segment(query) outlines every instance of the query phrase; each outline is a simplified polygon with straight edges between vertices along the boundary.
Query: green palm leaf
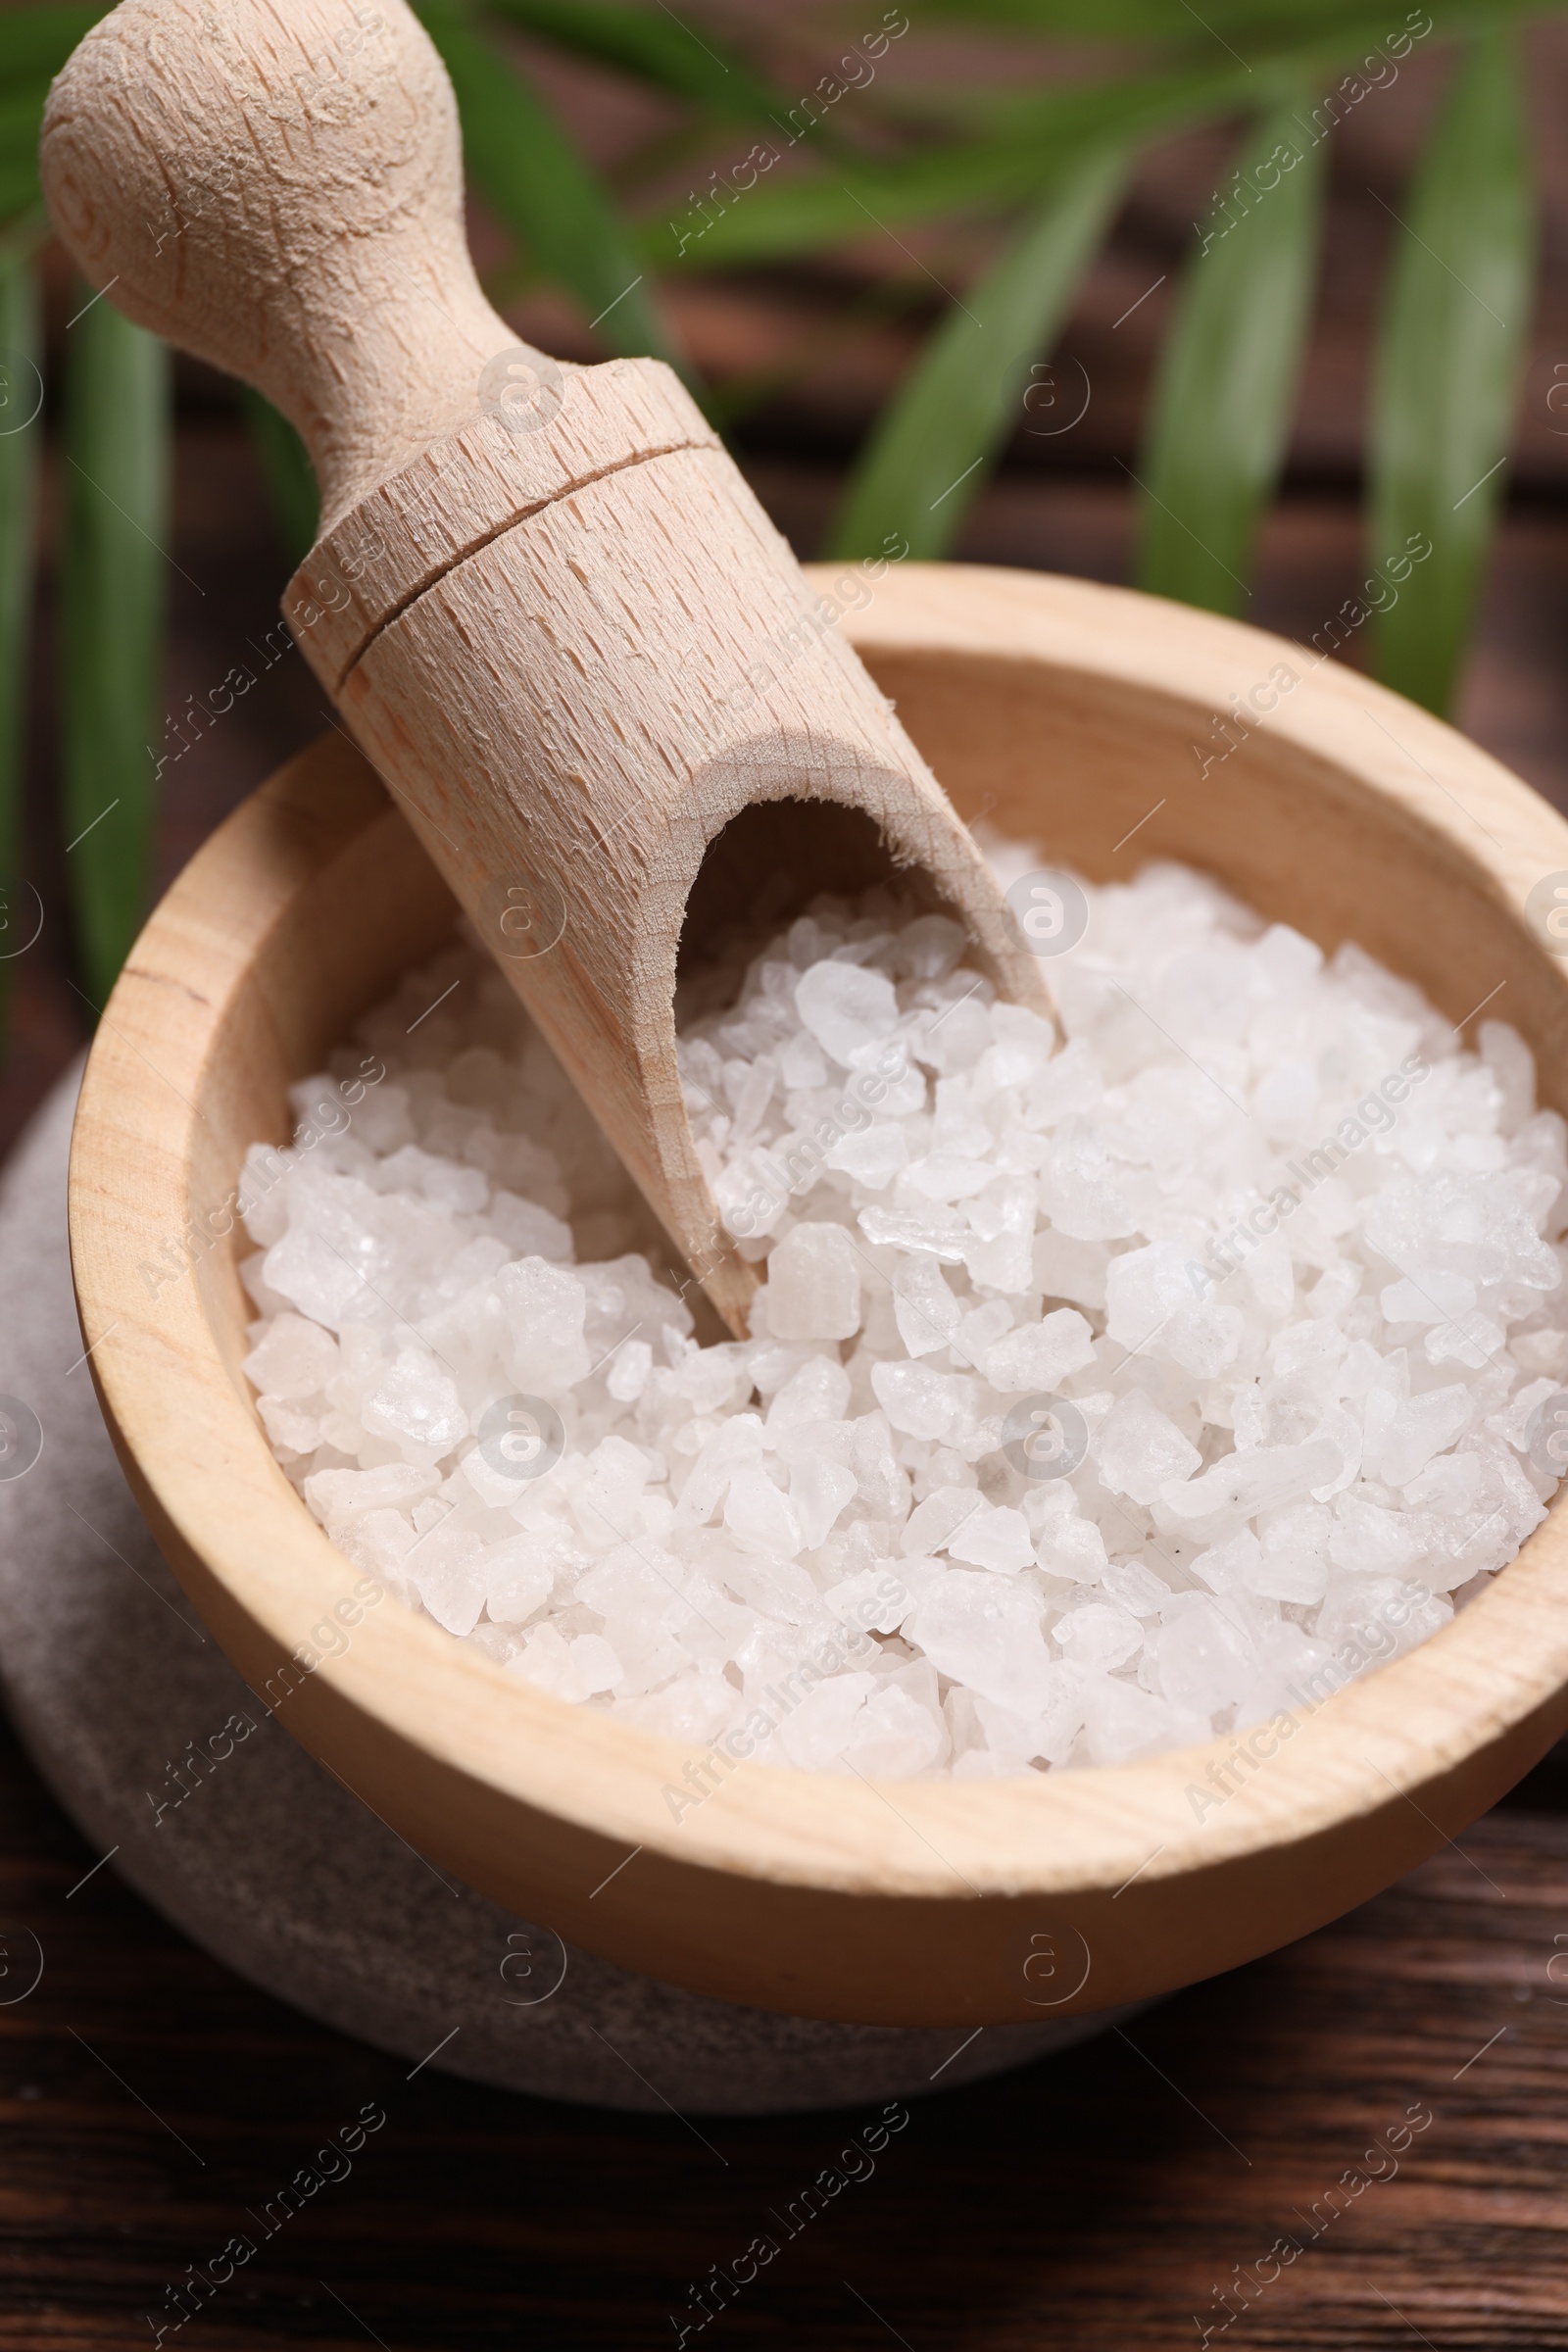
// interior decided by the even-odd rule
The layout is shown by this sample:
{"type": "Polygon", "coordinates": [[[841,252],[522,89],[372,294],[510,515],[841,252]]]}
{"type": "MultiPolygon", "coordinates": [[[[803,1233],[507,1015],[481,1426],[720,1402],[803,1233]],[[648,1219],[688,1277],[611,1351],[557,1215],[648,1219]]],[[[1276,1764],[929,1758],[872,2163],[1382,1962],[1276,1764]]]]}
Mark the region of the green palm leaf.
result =
{"type": "Polygon", "coordinates": [[[854,478],[828,546],[830,558],[858,558],[884,552],[895,536],[918,559],[944,555],[993,461],[1021,417],[1032,360],[1050,349],[1126,181],[1126,157],[1120,149],[1093,157],[1040,205],[965,303],[955,301],[894,402],[884,412],[854,478]]]}
{"type": "Polygon", "coordinates": [[[1242,192],[1201,225],[1203,241],[1188,263],[1175,316],[1164,344],[1142,463],[1142,510],[1137,580],[1147,590],[1219,612],[1242,611],[1258,520],[1274,489],[1287,444],[1312,293],[1321,225],[1324,149],[1303,107],[1286,106],[1265,114],[1238,154],[1242,192]]]}
{"type": "Polygon", "coordinates": [[[1390,285],[1377,355],[1371,421],[1370,560],[1376,565],[1412,549],[1417,566],[1376,625],[1376,671],[1385,682],[1440,712],[1451,704],[1495,518],[1529,323],[1534,248],[1528,133],[1517,51],[1506,33],[1478,41],[1455,82],[1398,215],[1390,285]]]}
{"type": "Polygon", "coordinates": [[[101,300],[94,300],[69,328],[65,375],[60,717],[67,869],[88,993],[101,1006],[140,926],[150,883],[155,814],[165,590],[170,416],[168,349],[101,300]]]}
{"type": "MultiPolygon", "coordinates": [[[[1358,0],[1354,6],[1280,15],[1277,38],[1200,41],[1178,63],[1161,71],[1054,84],[1018,98],[997,82],[980,102],[990,113],[982,133],[951,136],[901,154],[833,159],[806,170],[771,171],[709,223],[696,214],[644,224],[641,247],[660,268],[741,268],[847,243],[870,232],[955,213],[1004,211],[1035,198],[1047,173],[1065,170],[1110,142],[1140,145],[1229,114],[1284,102],[1301,86],[1341,74],[1347,113],[1398,74],[1395,45],[1457,33],[1530,13],[1531,0],[1455,0],[1437,27],[1421,9],[1410,13],[1430,33],[1390,27],[1387,12],[1358,0]],[[1383,57],[1375,74],[1355,71],[1374,51],[1383,57]]],[[[1099,34],[1121,20],[1109,14],[1103,26],[1086,1],[1082,24],[1099,34]]],[[[1155,0],[1168,32],[1177,0],[1155,0]]]]}
{"type": "Polygon", "coordinates": [[[36,83],[46,86],[86,32],[107,12],[108,0],[102,5],[49,5],[6,10],[0,18],[0,87],[8,92],[15,83],[36,83]]]}
{"type": "Polygon", "coordinates": [[[46,80],[24,81],[15,86],[0,83],[0,220],[7,220],[40,202],[37,161],[38,128],[48,85],[46,80]]]}
{"type": "Polygon", "coordinates": [[[901,156],[834,162],[829,169],[762,176],[708,224],[694,214],[644,227],[643,248],[662,267],[735,267],[819,250],[935,217],[964,212],[1008,210],[1037,200],[1043,188],[1117,144],[1134,145],[1223,113],[1253,94],[1246,69],[1222,61],[1221,66],[1055,88],[1024,101],[1008,101],[982,137],[956,139],[901,156]]]}
{"type": "Polygon", "coordinates": [[[32,932],[33,903],[19,887],[22,847],[27,669],[35,548],[38,463],[41,444],[42,353],[37,285],[32,254],[36,234],[13,241],[0,256],[0,1021],[14,971],[13,958],[26,948],[32,932]]]}
{"type": "Polygon", "coordinates": [[[612,352],[638,356],[650,353],[675,361],[675,346],[607,192],[564,128],[504,56],[475,30],[462,0],[421,0],[417,12],[448,68],[461,109],[466,166],[480,189],[540,269],[571,292],[612,352]]]}
{"type": "Polygon", "coordinates": [[[1012,30],[1028,30],[1053,39],[1194,45],[1229,36],[1256,63],[1252,47],[1308,42],[1341,24],[1350,27],[1352,40],[1376,44],[1387,55],[1396,55],[1406,38],[1446,37],[1523,13],[1529,0],[1462,0],[1462,6],[1445,8],[1440,22],[1424,7],[1369,13],[1364,0],[1212,0],[1199,14],[1183,9],[1179,0],[924,0],[924,14],[929,18],[956,17],[1012,30]]]}
{"type": "Polygon", "coordinates": [[[570,53],[612,67],[719,118],[760,123],[770,121],[785,102],[717,33],[705,26],[701,34],[673,16],[641,7],[614,5],[612,0],[489,0],[492,13],[570,53]]]}

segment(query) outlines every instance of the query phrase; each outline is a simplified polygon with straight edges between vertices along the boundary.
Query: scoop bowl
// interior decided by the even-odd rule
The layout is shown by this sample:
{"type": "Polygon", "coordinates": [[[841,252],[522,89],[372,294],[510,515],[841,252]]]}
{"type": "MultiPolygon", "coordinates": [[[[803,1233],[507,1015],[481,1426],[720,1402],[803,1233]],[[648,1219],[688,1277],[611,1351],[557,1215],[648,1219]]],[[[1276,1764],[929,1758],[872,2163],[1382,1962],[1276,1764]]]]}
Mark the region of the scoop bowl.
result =
{"type": "MultiPolygon", "coordinates": [[[[107,1007],[87,1067],[74,1140],[70,1227],[84,1348],[123,1468],[172,1566],[219,1641],[284,1726],[405,1838],[496,1901],[642,1973],[736,2002],[842,2022],[988,2026],[1133,2002],[1225,1970],[1318,1927],[1396,1880],[1494,1802],[1568,1726],[1568,1554],[1560,1503],[1483,1595],[1429,1642],[1266,1731],[1127,1765],[999,1781],[888,1783],[743,1765],[695,1806],[670,1803],[698,1752],[535,1691],[388,1596],[369,1598],[274,1462],[241,1369],[249,1306],[236,1272],[235,1182],[248,1145],[288,1134],[287,1092],[451,929],[455,902],[371,769],[334,733],[278,771],[202,848],[150,919],[107,1007]]],[[[1568,867],[1568,824],[1530,789],[1442,722],[1298,644],[1132,593],[1030,573],[907,564],[875,585],[818,566],[814,585],[848,606],[845,630],[964,816],[1040,847],[1043,862],[1113,880],[1152,857],[1182,858],[1330,951],[1348,938],[1419,984],[1459,1028],[1486,1003],[1514,1023],[1537,1054],[1542,1102],[1568,1110],[1568,972],[1526,902],[1568,867]]]]}

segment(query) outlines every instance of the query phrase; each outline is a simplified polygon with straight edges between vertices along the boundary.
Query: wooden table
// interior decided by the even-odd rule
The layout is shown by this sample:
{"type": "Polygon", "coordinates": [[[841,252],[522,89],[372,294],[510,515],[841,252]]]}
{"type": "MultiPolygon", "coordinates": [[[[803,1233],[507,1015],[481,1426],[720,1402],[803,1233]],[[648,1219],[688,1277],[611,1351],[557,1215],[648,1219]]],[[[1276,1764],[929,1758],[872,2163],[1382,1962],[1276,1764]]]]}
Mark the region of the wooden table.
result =
{"type": "Polygon", "coordinates": [[[1568,2111],[1568,1815],[1563,1776],[1544,1767],[1522,1796],[1383,1897],[1290,1950],[1147,2012],[1102,2041],[979,2086],[913,2101],[878,2157],[842,2153],[874,2118],[855,2110],[769,2122],[615,2116],[481,2090],[318,2029],[195,1951],[103,1868],[62,1816],[9,1736],[0,1739],[0,1822],[8,1982],[24,1987],[42,1948],[42,1981],[0,2010],[0,2345],[62,2352],[153,2342],[145,2313],[173,2321],[173,2288],[241,2232],[258,2250],[170,2341],[192,2352],[281,2344],[523,2352],[675,2345],[695,2288],[765,2236],[778,2251],[688,2343],[862,2352],[1087,2352],[1218,2343],[1343,2352],[1425,2342],[1446,2352],[1568,2347],[1568,2250],[1561,2237],[1568,2111]],[[338,2174],[285,2221],[275,2198],[301,2169],[338,2174]],[[360,2115],[385,2117],[350,2161],[316,2153],[360,2115]],[[799,2196],[828,2167],[853,2179],[808,2223],[799,2196]]]}

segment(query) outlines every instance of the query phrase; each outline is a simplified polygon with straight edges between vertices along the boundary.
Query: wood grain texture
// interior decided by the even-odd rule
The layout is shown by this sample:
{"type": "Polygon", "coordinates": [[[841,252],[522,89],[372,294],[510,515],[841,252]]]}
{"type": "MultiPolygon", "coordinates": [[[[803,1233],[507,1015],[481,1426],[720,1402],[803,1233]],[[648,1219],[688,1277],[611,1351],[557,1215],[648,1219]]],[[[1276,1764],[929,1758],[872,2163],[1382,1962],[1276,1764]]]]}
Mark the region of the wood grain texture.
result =
{"type": "Polygon", "coordinates": [[[883,867],[908,868],[925,899],[958,913],[1003,994],[1041,1007],[1041,975],[1002,896],[925,764],[843,640],[817,615],[792,554],[673,377],[653,362],[564,372],[515,337],[483,299],[464,243],[456,111],[440,59],[403,0],[124,0],[82,42],[52,88],[42,134],[42,177],[59,233],[91,280],[144,324],[261,387],[301,429],[322,484],[322,536],[284,603],[302,647],[720,1313],[744,1337],[758,1275],[722,1229],[697,1157],[675,1070],[672,991],[686,901],[710,844],[754,800],[798,807],[797,840],[772,880],[794,879],[795,907],[833,882],[838,830],[815,821],[822,803],[863,809],[881,833],[883,867]]]}
{"type": "Polygon", "coordinates": [[[527,400],[514,410],[501,400],[380,483],[320,538],[285,592],[284,608],[301,648],[327,691],[335,696],[373,635],[446,574],[521,519],[607,474],[681,449],[721,447],[691,396],[669,368],[659,361],[616,360],[600,367],[564,368],[546,377],[519,375],[516,388],[527,400]]]}
{"type": "Polygon", "coordinates": [[[64,1820],[0,1725],[0,1908],[5,1926],[37,1935],[46,1962],[37,1990],[0,2012],[0,2114],[9,2152],[0,2230],[0,2343],[10,2352],[120,2352],[154,2339],[143,2315],[240,2230],[260,2243],[257,2258],[168,2344],[214,2352],[290,2345],[339,2352],[376,2340],[396,2352],[659,2352],[695,2288],[767,2230],[780,2253],[690,2345],[875,2352],[900,2338],[914,2352],[1162,2352],[1197,2343],[1220,2288],[1287,2234],[1305,2243],[1313,2210],[1410,2107],[1432,2114],[1391,2178],[1360,2192],[1216,2344],[1261,2352],[1568,2352],[1568,2257],[1560,2225],[1568,2030],[1560,1963],[1568,1816],[1507,1810],[1333,1929],[1144,2016],[1118,2035],[977,2087],[922,2098],[863,2178],[791,2239],[778,2218],[873,2120],[860,2112],[752,2121],[615,2116],[493,2092],[385,2056],[311,2024],[196,1951],[104,1869],[73,1894],[98,1857],[64,1820]],[[247,2218],[368,2102],[387,2116],[350,2172],[264,2243],[247,2218]]]}
{"type": "MultiPolygon", "coordinates": [[[[1568,1719],[1568,1556],[1560,1505],[1483,1598],[1434,1640],[1300,1716],[1287,1741],[1217,1809],[1193,1807],[1190,1790],[1232,1742],[1125,1767],[985,1784],[871,1784],[752,1767],[675,1824],[662,1793],[690,1760],[686,1750],[532,1691],[394,1603],[368,1610],[345,1656],[306,1675],[291,1707],[300,1736],[405,1835],[477,1887],[592,1949],[694,1988],[805,2015],[972,2026],[1132,1999],[1232,1965],[1342,1913],[1465,1826],[1540,1756],[1568,1719]]],[[[249,1141],[286,1133],[285,1091],[441,928],[451,901],[366,770],[335,736],[282,772],[203,850],[147,929],[99,1032],[81,1101],[73,1168],[73,1250],[83,1328],[111,1429],[167,1554],[240,1669],[261,1688],[354,1581],[274,1463],[237,1370],[245,1309],[230,1256],[232,1184],[249,1141]],[[150,1284],[145,1270],[189,1233],[190,1277],[150,1284]]],[[[854,629],[876,676],[898,690],[963,808],[1103,875],[1150,799],[1176,804],[1147,830],[1331,948],[1349,934],[1419,975],[1457,1021],[1498,986],[1541,1057],[1546,1099],[1564,1101],[1565,972],[1529,928],[1523,901],[1540,875],[1568,868],[1568,824],[1458,735],[1341,669],[1305,675],[1200,792],[1183,788],[1210,714],[1300,651],[1237,624],[1081,583],[915,566],[890,574],[854,629]]]]}

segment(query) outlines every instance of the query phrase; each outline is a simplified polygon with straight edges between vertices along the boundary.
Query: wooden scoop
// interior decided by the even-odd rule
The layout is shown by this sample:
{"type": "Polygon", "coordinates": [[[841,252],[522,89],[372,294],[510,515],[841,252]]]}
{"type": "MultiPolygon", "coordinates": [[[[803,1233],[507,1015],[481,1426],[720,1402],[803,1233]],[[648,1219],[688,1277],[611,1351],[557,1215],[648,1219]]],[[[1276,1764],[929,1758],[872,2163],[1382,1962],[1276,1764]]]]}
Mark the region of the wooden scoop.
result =
{"type": "Polygon", "coordinates": [[[460,139],[453,94],[436,52],[403,0],[125,0],[84,37],[54,85],[43,120],[42,177],[56,227],[88,279],[143,326],[259,387],[302,432],[321,487],[321,536],[284,595],[284,613],[306,657],[730,1327],[743,1333],[757,1277],[723,1233],[690,1135],[676,1063],[672,1003],[679,954],[694,958],[766,888],[766,920],[787,919],[820,889],[852,891],[900,868],[927,903],[956,912],[1003,995],[1045,1008],[1041,974],[971,838],[688,395],[668,368],[647,359],[573,368],[522,345],[480,294],[463,234],[460,139]]]}

